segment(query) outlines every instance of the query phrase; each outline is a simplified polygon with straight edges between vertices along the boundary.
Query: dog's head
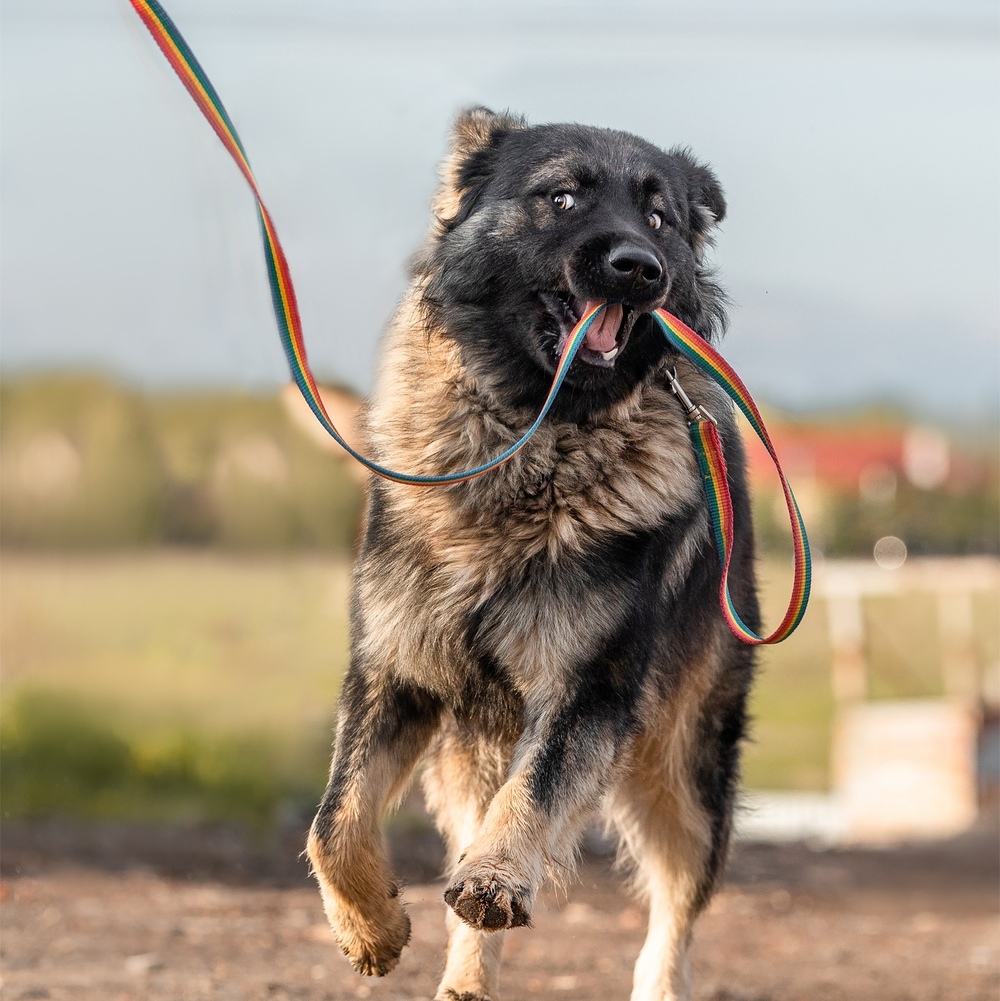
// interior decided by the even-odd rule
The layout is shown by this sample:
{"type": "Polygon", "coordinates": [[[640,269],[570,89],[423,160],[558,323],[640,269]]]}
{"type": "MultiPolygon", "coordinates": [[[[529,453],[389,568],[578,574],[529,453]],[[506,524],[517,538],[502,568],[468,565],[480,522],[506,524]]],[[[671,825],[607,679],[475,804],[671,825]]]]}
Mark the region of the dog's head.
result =
{"type": "Polygon", "coordinates": [[[587,409],[621,397],[645,375],[667,350],[648,313],[663,306],[709,337],[724,323],[723,297],[702,266],[702,252],[713,227],[726,213],[723,193],[712,172],[681,149],[667,153],[629,133],[572,125],[527,126],[522,119],[477,108],[463,113],[456,122],[434,205],[435,222],[430,241],[414,267],[426,280],[425,298],[442,329],[458,340],[472,365],[488,364],[518,398],[534,399],[547,385],[569,332],[587,309],[601,302],[608,306],[591,327],[569,374],[570,395],[587,409]]]}

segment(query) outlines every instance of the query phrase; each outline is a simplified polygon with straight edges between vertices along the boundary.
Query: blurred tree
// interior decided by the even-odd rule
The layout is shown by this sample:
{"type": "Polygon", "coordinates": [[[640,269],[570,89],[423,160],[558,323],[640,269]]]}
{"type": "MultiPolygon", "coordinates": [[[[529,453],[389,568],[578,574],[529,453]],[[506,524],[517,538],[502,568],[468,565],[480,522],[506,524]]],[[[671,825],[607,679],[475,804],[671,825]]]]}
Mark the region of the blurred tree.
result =
{"type": "Polygon", "coordinates": [[[363,491],[340,457],[333,458],[294,424],[276,398],[216,393],[161,398],[152,403],[156,428],[162,445],[173,490],[167,520],[169,541],[189,543],[215,542],[231,548],[253,549],[295,546],[350,552],[356,540],[363,506],[363,491]]]}
{"type": "Polygon", "coordinates": [[[70,547],[127,546],[151,542],[159,537],[164,509],[166,474],[147,407],[140,396],[97,376],[45,376],[0,384],[0,410],[3,420],[0,436],[0,539],[4,544],[70,547]]]}
{"type": "Polygon", "coordinates": [[[74,548],[123,547],[159,543],[224,546],[243,549],[306,547],[350,553],[356,540],[363,503],[362,488],[340,457],[333,458],[295,424],[277,398],[214,392],[147,398],[97,376],[41,376],[7,381],[0,388],[3,422],[0,434],[0,539],[5,545],[74,548]]]}
{"type": "Polygon", "coordinates": [[[831,498],[826,526],[826,553],[832,556],[871,555],[876,540],[890,534],[904,540],[910,555],[953,555],[1000,554],[1000,498],[995,480],[960,493],[950,492],[944,489],[924,490],[905,483],[901,484],[892,499],[884,503],[872,503],[857,495],[840,494],[831,498]]]}

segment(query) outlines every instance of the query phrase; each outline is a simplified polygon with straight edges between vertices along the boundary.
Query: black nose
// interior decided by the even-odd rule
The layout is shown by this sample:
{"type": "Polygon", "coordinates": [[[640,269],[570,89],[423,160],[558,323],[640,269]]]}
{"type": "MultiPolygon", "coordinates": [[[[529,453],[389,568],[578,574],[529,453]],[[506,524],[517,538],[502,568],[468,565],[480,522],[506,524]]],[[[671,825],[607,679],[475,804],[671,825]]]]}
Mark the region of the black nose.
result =
{"type": "Polygon", "coordinates": [[[634,281],[645,282],[655,282],[662,276],[663,270],[658,258],[650,251],[634,245],[624,244],[613,248],[608,257],[608,263],[623,276],[628,275],[632,276],[634,281]]]}

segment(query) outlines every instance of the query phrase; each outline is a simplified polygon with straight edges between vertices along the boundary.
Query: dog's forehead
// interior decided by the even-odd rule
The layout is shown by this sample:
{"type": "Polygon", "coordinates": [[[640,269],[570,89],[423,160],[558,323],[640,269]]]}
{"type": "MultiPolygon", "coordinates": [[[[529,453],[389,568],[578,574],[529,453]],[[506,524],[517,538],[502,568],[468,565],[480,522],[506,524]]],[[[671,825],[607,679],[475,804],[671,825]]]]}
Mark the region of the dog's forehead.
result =
{"type": "Polygon", "coordinates": [[[676,178],[670,157],[651,143],[633,134],[614,130],[574,125],[544,125],[526,129],[512,135],[505,145],[503,158],[508,178],[512,181],[530,187],[566,181],[587,184],[625,182],[631,186],[653,180],[670,185],[676,178]]]}

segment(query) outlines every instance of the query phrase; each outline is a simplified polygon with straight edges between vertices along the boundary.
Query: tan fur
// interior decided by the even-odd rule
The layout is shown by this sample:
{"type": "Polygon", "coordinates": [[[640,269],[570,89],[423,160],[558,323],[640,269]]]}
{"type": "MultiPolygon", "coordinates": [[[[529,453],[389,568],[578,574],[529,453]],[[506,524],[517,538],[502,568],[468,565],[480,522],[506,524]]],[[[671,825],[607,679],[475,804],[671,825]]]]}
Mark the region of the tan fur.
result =
{"type": "Polygon", "coordinates": [[[450,864],[454,866],[478,832],[490,803],[506,779],[513,748],[460,737],[454,723],[445,725],[428,753],[422,779],[427,804],[440,826],[445,837],[450,864]]]}
{"type": "MultiPolygon", "coordinates": [[[[445,726],[428,753],[423,779],[426,801],[447,843],[449,872],[456,868],[462,855],[477,835],[490,804],[505,779],[513,747],[461,738],[453,722],[445,726]]],[[[446,915],[449,934],[446,965],[437,997],[441,1001],[452,1001],[455,995],[467,994],[497,1001],[499,989],[500,963],[504,935],[503,931],[487,932],[468,926],[450,909],[446,915]]]]}
{"type": "Polygon", "coordinates": [[[358,971],[367,974],[388,972],[396,965],[399,953],[408,940],[410,924],[398,898],[398,887],[386,861],[376,820],[370,816],[377,797],[372,797],[369,790],[358,791],[350,809],[363,818],[348,838],[337,838],[331,841],[320,840],[315,831],[310,833],[307,848],[314,873],[319,883],[325,912],[339,943],[358,971]]]}
{"type": "MultiPolygon", "coordinates": [[[[401,674],[446,675],[441,684],[450,684],[462,616],[514,569],[542,551],[554,561],[611,532],[651,526],[697,499],[698,479],[685,421],[676,401],[662,383],[651,379],[591,427],[548,420],[525,448],[501,468],[490,473],[487,503],[462,508],[448,490],[386,484],[389,517],[421,528],[413,566],[394,565],[389,576],[376,565],[361,565],[358,576],[364,606],[376,610],[366,621],[366,654],[396,665],[401,674]],[[434,591],[419,587],[421,568],[434,565],[434,591]],[[524,502],[524,481],[542,483],[537,500],[524,502]]],[[[424,325],[414,296],[403,303],[390,330],[387,358],[368,417],[371,444],[381,461],[400,469],[430,474],[467,468],[500,453],[522,434],[536,415],[524,410],[514,427],[497,423],[492,388],[467,376],[454,343],[424,325]],[[421,413],[419,425],[409,417],[421,413]]],[[[549,687],[548,668],[574,661],[602,640],[620,610],[613,593],[596,594],[568,620],[559,603],[539,607],[531,598],[510,608],[494,638],[496,658],[528,686],[549,687]]],[[[703,400],[717,400],[717,394],[700,374],[684,366],[684,383],[703,400]]]]}
{"type": "Polygon", "coordinates": [[[712,888],[703,886],[702,877],[712,840],[707,817],[689,769],[696,755],[696,725],[707,698],[716,682],[717,653],[710,649],[702,664],[690,666],[679,689],[649,708],[645,730],[636,741],[619,783],[609,798],[609,814],[636,869],[637,883],[650,904],[650,917],[647,939],[636,965],[631,1001],[691,1001],[691,983],[688,951],[693,923],[712,888]]]}
{"type": "Polygon", "coordinates": [[[439,234],[444,232],[450,222],[458,213],[463,190],[459,177],[461,166],[469,155],[486,147],[497,129],[516,129],[524,127],[524,118],[512,115],[496,115],[482,108],[473,108],[459,116],[452,129],[449,153],[442,162],[439,173],[440,183],[432,203],[434,226],[433,232],[439,234]]]}
{"type": "Polygon", "coordinates": [[[471,996],[487,1001],[499,1001],[501,958],[506,932],[502,930],[487,932],[473,928],[461,920],[454,911],[448,910],[446,916],[449,938],[445,969],[435,1001],[453,1001],[464,996],[471,996]]]}
{"type": "Polygon", "coordinates": [[[398,896],[399,888],[385,855],[379,824],[386,809],[402,795],[430,735],[429,728],[391,755],[380,751],[367,761],[364,775],[359,772],[345,790],[340,813],[351,820],[349,827],[341,823],[328,832],[322,829],[322,814],[316,817],[307,842],[307,852],[320,888],[325,912],[341,947],[359,973],[383,975],[393,969],[409,937],[410,923],[398,896]]]}

